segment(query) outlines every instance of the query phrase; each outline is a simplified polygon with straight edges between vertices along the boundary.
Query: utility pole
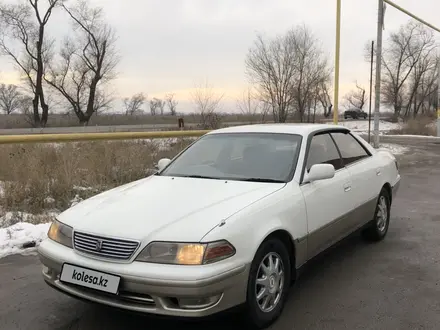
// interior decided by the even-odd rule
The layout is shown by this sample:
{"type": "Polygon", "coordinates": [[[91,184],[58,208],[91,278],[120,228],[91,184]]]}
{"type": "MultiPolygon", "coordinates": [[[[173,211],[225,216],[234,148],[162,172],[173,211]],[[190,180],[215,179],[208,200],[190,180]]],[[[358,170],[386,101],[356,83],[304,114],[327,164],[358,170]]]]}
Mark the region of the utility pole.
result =
{"type": "Polygon", "coordinates": [[[380,112],[380,108],[381,76],[381,69],[382,47],[383,24],[384,16],[384,0],[378,0],[378,11],[377,34],[376,65],[375,88],[375,94],[374,129],[374,148],[379,148],[379,126],[380,112]]]}
{"type": "Polygon", "coordinates": [[[337,0],[336,21],[336,41],[335,60],[334,93],[334,100],[333,121],[336,126],[338,124],[339,106],[339,74],[340,52],[340,41],[341,19],[341,0],[337,0]]]}
{"type": "Polygon", "coordinates": [[[373,72],[374,52],[374,41],[372,41],[371,51],[370,68],[370,81],[369,100],[369,112],[368,135],[368,143],[372,142],[371,141],[371,120],[372,100],[372,92],[373,76],[373,72]]]}

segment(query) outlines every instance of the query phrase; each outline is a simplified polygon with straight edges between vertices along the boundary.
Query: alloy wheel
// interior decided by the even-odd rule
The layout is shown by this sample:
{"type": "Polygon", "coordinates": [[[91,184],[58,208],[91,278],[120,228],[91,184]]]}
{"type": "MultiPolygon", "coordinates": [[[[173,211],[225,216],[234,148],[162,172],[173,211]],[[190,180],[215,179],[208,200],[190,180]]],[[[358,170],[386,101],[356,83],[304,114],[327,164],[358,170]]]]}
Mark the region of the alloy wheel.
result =
{"type": "Polygon", "coordinates": [[[267,313],[272,311],[277,306],[281,299],[285,282],[284,266],[281,257],[276,253],[270,252],[262,260],[258,268],[255,289],[257,303],[261,311],[267,313]]]}

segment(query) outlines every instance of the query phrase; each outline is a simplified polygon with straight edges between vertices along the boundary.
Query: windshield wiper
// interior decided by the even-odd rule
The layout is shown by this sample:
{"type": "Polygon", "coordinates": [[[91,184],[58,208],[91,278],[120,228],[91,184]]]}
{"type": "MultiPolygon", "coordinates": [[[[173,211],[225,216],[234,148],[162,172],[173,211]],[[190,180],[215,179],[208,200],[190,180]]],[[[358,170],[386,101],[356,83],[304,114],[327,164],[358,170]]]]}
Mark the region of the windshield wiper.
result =
{"type": "Polygon", "coordinates": [[[238,179],[241,181],[257,182],[274,183],[285,183],[285,181],[281,180],[266,178],[245,178],[243,179],[238,179]]]}

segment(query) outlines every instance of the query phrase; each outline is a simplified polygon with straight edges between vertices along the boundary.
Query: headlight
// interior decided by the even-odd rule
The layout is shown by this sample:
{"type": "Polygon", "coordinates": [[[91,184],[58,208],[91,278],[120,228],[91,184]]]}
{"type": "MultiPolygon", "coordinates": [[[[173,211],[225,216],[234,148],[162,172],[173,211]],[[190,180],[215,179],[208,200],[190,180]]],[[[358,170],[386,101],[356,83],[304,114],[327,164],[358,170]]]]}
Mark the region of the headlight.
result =
{"type": "Polygon", "coordinates": [[[136,259],[136,261],[167,264],[192,265],[201,265],[216,262],[230,257],[235,254],[235,249],[228,241],[223,240],[210,243],[185,243],[163,242],[153,242],[146,246],[136,259]]]}
{"type": "Polygon", "coordinates": [[[73,247],[72,242],[72,234],[73,230],[72,227],[66,225],[56,220],[54,221],[53,221],[49,229],[47,236],[54,241],[58,243],[71,248],[73,247]]]}

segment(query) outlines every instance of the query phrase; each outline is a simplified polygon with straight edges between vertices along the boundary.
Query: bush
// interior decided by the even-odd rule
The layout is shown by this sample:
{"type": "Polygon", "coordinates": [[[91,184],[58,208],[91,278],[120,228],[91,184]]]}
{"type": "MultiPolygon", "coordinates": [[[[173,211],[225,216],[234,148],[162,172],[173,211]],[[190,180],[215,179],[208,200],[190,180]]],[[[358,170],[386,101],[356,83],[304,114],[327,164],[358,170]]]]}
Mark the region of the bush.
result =
{"type": "Polygon", "coordinates": [[[418,117],[414,119],[410,119],[402,124],[402,127],[399,129],[390,131],[389,134],[410,135],[419,135],[432,136],[436,136],[437,132],[435,122],[432,118],[423,116],[424,117],[418,117]]]}

